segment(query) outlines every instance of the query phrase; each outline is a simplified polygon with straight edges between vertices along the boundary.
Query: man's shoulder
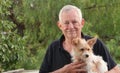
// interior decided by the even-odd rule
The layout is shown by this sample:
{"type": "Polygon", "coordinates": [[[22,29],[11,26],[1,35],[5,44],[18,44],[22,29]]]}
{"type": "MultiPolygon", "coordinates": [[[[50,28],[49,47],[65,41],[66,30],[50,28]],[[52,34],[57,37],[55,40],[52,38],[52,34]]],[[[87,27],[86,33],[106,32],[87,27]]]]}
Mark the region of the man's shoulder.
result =
{"type": "Polygon", "coordinates": [[[87,40],[92,38],[92,37],[88,35],[84,35],[84,37],[83,38],[87,40]]]}
{"type": "Polygon", "coordinates": [[[55,45],[58,49],[59,46],[60,48],[64,39],[64,35],[63,35],[58,39],[54,40],[50,45],[50,46],[54,46],[55,48],[55,45]]]}
{"type": "MultiPolygon", "coordinates": [[[[88,40],[92,38],[94,38],[94,36],[84,35],[84,37],[87,41],[88,40]]],[[[102,42],[98,37],[96,43],[98,44],[102,43],[102,42]]]]}
{"type": "Polygon", "coordinates": [[[59,45],[60,41],[59,40],[55,40],[49,45],[56,46],[54,45],[59,45]]]}
{"type": "Polygon", "coordinates": [[[54,40],[49,46],[49,48],[58,48],[60,45],[60,40],[54,40]]]}

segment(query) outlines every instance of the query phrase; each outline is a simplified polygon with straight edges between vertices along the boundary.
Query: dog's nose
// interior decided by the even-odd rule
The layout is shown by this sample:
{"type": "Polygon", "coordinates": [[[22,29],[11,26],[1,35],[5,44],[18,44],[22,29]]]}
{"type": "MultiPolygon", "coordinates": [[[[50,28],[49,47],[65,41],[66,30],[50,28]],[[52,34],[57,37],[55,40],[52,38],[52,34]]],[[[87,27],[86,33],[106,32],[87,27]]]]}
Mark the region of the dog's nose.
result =
{"type": "Polygon", "coordinates": [[[85,56],[86,58],[90,56],[88,55],[87,53],[85,56]]]}

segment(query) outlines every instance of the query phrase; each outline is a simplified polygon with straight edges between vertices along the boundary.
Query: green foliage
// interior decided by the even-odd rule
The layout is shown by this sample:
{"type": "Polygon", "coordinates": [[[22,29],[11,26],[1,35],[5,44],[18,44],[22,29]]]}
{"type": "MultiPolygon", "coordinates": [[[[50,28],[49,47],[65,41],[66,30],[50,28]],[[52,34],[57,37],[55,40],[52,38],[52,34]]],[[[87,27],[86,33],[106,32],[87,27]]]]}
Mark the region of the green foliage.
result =
{"type": "Polygon", "coordinates": [[[59,11],[64,5],[69,4],[75,5],[80,8],[82,9],[83,17],[85,20],[85,25],[83,29],[83,32],[88,35],[100,37],[107,45],[110,49],[109,48],[110,52],[114,58],[118,63],[120,63],[119,59],[120,45],[120,37],[119,33],[120,33],[119,29],[120,25],[119,26],[120,20],[120,16],[119,18],[120,12],[120,1],[118,0],[54,0],[56,1],[50,0],[1,0],[0,3],[0,52],[0,70],[6,70],[20,68],[22,67],[26,69],[39,69],[41,63],[45,53],[47,46],[54,40],[59,38],[61,34],[61,33],[57,26],[58,16],[59,11]]]}
{"type": "Polygon", "coordinates": [[[20,61],[24,60],[26,54],[25,51],[26,53],[25,49],[24,44],[25,46],[24,41],[25,43],[25,38],[22,37],[17,34],[16,31],[11,31],[11,29],[13,29],[15,27],[13,23],[9,21],[2,21],[2,23],[0,23],[0,27],[3,27],[1,28],[0,29],[2,30],[0,36],[0,64],[3,69],[13,69],[17,68],[16,65],[18,61],[20,61]]]}
{"type": "Polygon", "coordinates": [[[117,16],[120,14],[119,6],[120,8],[120,1],[110,0],[112,1],[108,0],[102,1],[96,0],[98,1],[90,1],[92,2],[89,4],[94,4],[89,6],[90,7],[85,7],[84,12],[85,12],[84,16],[85,14],[85,19],[90,22],[92,22],[93,26],[94,27],[90,28],[91,31],[95,31],[97,34],[101,34],[99,36],[104,39],[106,39],[107,36],[107,39],[111,39],[110,38],[115,36],[113,35],[118,35],[116,34],[120,33],[120,31],[118,31],[120,26],[120,25],[118,25],[120,17],[117,16]],[[89,17],[88,15],[89,13],[89,17]]]}
{"type": "Polygon", "coordinates": [[[24,45],[25,45],[25,38],[20,36],[19,34],[18,36],[17,30],[13,30],[16,26],[12,21],[8,20],[6,16],[11,14],[10,13],[8,10],[9,7],[11,7],[10,4],[11,6],[11,1],[8,0],[4,1],[4,0],[0,3],[3,5],[0,6],[1,12],[0,14],[2,18],[0,20],[0,71],[12,69],[14,69],[18,68],[16,64],[21,61],[25,60],[25,59],[27,52],[24,45]]]}
{"type": "Polygon", "coordinates": [[[110,41],[107,41],[107,47],[108,45],[110,49],[109,49],[111,54],[116,62],[119,63],[120,63],[119,58],[120,60],[120,54],[119,56],[120,50],[120,46],[117,45],[119,45],[118,42],[117,43],[115,39],[111,39],[110,41]]]}

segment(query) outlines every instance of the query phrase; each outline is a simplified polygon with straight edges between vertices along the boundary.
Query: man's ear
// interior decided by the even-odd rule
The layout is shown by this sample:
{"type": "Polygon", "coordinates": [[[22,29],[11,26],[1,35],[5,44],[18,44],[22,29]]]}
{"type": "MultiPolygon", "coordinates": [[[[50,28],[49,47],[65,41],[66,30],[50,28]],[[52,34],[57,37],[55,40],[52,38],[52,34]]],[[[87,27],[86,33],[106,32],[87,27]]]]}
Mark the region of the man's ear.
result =
{"type": "Polygon", "coordinates": [[[85,22],[84,18],[83,17],[81,22],[82,28],[84,26],[85,22]]]}
{"type": "Polygon", "coordinates": [[[94,38],[87,40],[88,45],[92,48],[95,43],[96,43],[97,39],[95,36],[94,38]]]}
{"type": "Polygon", "coordinates": [[[57,23],[58,28],[61,29],[62,29],[62,26],[59,20],[57,23]]]}

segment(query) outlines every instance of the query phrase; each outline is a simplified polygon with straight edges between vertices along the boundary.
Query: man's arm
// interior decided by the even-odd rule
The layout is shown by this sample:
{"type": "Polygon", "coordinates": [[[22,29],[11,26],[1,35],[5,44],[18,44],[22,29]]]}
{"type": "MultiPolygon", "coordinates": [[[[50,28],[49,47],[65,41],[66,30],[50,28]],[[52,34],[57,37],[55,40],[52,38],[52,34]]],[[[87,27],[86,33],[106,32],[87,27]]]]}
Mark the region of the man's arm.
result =
{"type": "Polygon", "coordinates": [[[117,66],[116,66],[107,72],[104,73],[120,73],[120,68],[117,66]]]}
{"type": "Polygon", "coordinates": [[[86,73],[86,68],[85,70],[83,66],[87,65],[86,64],[82,62],[74,62],[69,64],[68,64],[61,68],[52,72],[49,73],[79,73],[77,72],[82,73],[86,73]]]}
{"type": "Polygon", "coordinates": [[[107,62],[108,70],[110,71],[111,70],[117,65],[110,54],[109,50],[108,49],[104,43],[100,40],[98,38],[97,42],[94,47],[96,49],[93,49],[95,54],[98,55],[102,56],[104,61],[107,62]]]}

